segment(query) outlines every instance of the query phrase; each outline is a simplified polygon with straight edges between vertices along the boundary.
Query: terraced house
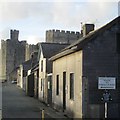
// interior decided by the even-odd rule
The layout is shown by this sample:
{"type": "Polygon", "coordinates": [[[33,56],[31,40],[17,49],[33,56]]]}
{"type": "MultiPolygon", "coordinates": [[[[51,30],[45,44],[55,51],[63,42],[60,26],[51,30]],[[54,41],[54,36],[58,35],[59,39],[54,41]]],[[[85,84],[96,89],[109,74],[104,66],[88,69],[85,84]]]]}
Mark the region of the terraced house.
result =
{"type": "Polygon", "coordinates": [[[89,34],[84,33],[84,37],[81,38],[77,41],[64,49],[64,50],[50,58],[53,62],[53,77],[52,100],[54,107],[54,108],[63,110],[66,113],[70,116],[76,118],[104,118],[105,109],[104,108],[104,103],[101,99],[103,95],[104,91],[104,89],[100,89],[99,86],[99,81],[100,77],[106,78],[108,79],[115,80],[115,87],[114,89],[110,89],[108,90],[111,95],[112,99],[112,101],[108,102],[108,118],[120,118],[120,83],[120,17],[118,17],[113,20],[107,24],[100,28],[92,32],[88,33],[89,34]]]}
{"type": "Polygon", "coordinates": [[[39,76],[38,89],[39,87],[38,92],[38,96],[39,100],[48,104],[51,104],[52,102],[52,62],[48,60],[49,58],[58,52],[62,49],[66,47],[67,45],[68,47],[68,44],[52,43],[40,43],[39,52],[38,57],[39,55],[39,76]]]}

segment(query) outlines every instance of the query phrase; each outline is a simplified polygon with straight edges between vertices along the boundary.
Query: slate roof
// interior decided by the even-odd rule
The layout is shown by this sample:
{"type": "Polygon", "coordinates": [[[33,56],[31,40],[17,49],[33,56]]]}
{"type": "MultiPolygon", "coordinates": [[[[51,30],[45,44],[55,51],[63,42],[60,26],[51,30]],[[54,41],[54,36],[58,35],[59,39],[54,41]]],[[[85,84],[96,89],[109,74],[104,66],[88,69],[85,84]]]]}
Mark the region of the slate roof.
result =
{"type": "Polygon", "coordinates": [[[44,42],[46,43],[42,43],[40,44],[39,55],[40,58],[40,55],[41,52],[40,51],[42,50],[44,58],[49,58],[54,55],[56,54],[70,44],[66,44],[54,43],[48,43],[44,42]]]}
{"type": "Polygon", "coordinates": [[[39,70],[39,61],[36,62],[36,63],[31,69],[32,72],[37,70],[38,68],[39,70]]]}
{"type": "Polygon", "coordinates": [[[74,43],[70,45],[64,49],[59,53],[51,57],[49,60],[54,60],[64,56],[72,53],[82,49],[86,44],[96,37],[102,33],[106,30],[111,28],[113,25],[118,24],[119,27],[120,25],[120,16],[119,16],[107,24],[100,28],[92,32],[91,32],[84,37],[80,38],[79,40],[74,43]]]}
{"type": "Polygon", "coordinates": [[[27,61],[26,60],[23,64],[22,62],[23,68],[25,70],[29,70],[31,67],[32,59],[31,59],[27,61]]]}

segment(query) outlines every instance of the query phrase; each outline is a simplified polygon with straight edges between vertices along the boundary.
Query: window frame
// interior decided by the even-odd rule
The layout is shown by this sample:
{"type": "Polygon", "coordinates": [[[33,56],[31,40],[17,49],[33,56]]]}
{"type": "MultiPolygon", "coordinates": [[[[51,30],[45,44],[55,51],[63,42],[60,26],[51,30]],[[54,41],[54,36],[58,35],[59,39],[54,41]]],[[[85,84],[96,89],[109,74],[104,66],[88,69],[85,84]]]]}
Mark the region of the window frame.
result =
{"type": "Polygon", "coordinates": [[[41,60],[41,72],[43,72],[43,60],[41,60]]]}
{"type": "Polygon", "coordinates": [[[70,96],[69,95],[70,100],[74,100],[74,86],[75,74],[74,73],[70,73],[69,86],[70,84],[69,89],[69,94],[70,96]]]}
{"type": "Polygon", "coordinates": [[[41,79],[41,92],[43,89],[43,79],[41,79]]]}

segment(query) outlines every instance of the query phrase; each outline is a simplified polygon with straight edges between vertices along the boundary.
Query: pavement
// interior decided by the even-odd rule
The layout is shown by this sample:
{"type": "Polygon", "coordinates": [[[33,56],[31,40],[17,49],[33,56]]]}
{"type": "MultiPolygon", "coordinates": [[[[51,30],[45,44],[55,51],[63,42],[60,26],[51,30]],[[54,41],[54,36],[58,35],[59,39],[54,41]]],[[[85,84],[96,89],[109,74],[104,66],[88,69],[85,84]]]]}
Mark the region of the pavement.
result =
{"type": "Polygon", "coordinates": [[[37,99],[36,99],[33,97],[26,96],[25,92],[15,84],[11,84],[10,82],[7,82],[2,84],[2,116],[3,120],[5,118],[38,118],[38,119],[42,118],[42,111],[44,108],[44,115],[46,120],[46,118],[53,119],[53,118],[56,119],[69,119],[67,120],[71,119],[67,117],[63,112],[59,112],[41,102],[37,99]]]}

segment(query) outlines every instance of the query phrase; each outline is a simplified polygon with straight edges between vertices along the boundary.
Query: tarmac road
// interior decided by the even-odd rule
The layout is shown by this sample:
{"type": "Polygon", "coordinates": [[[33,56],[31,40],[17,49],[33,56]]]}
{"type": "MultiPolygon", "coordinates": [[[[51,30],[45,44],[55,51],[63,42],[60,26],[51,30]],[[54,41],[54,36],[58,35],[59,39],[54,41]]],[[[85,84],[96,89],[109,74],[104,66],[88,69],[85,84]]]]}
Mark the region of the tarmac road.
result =
{"type": "MultiPolygon", "coordinates": [[[[3,83],[2,88],[2,118],[41,118],[41,111],[43,107],[38,100],[32,97],[26,96],[24,91],[21,89],[15,84],[11,84],[10,82],[5,82],[7,83],[3,83]]],[[[51,117],[46,114],[45,113],[45,118],[49,118],[51,117]]]]}

